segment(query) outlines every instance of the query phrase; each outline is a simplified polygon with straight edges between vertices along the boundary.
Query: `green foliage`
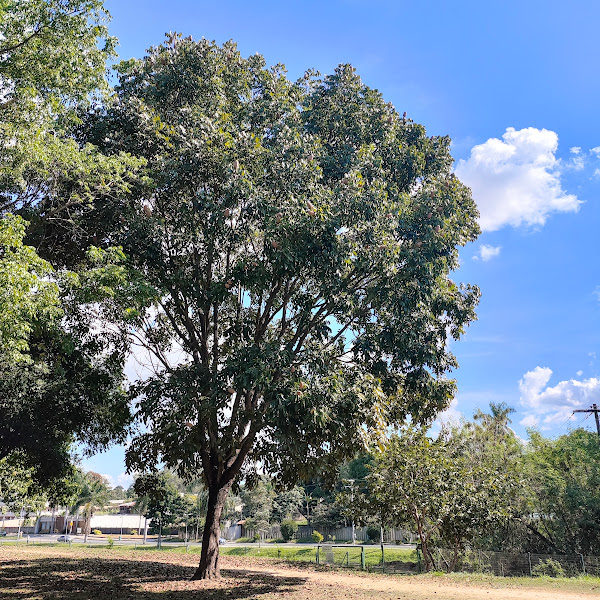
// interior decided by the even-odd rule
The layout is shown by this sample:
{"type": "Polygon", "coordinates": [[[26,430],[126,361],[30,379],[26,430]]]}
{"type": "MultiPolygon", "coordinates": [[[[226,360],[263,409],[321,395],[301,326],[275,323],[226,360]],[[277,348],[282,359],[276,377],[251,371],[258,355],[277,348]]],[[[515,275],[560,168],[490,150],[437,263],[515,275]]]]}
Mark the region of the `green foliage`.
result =
{"type": "MultiPolygon", "coordinates": [[[[109,497],[109,488],[107,480],[97,473],[91,471],[86,473],[78,472],[77,478],[77,482],[79,486],[79,492],[73,507],[73,512],[81,511],[85,518],[84,538],[87,542],[87,537],[91,529],[91,519],[98,509],[102,509],[108,501],[109,497]]],[[[101,530],[94,530],[95,533],[101,530]]]]}
{"type": "Polygon", "coordinates": [[[114,541],[112,537],[108,536],[107,541],[107,546],[110,550],[111,549],[114,547],[114,541]]]}
{"type": "Polygon", "coordinates": [[[293,520],[289,519],[284,521],[280,525],[281,535],[283,539],[287,542],[294,538],[298,529],[298,523],[293,520]]]}
{"type": "Polygon", "coordinates": [[[153,521],[153,528],[162,528],[172,525],[178,525],[184,521],[184,516],[189,513],[192,507],[188,499],[182,496],[176,486],[170,473],[163,471],[143,474],[138,477],[133,485],[138,497],[145,497],[145,516],[153,521]]]}
{"type": "Polygon", "coordinates": [[[312,541],[315,543],[321,543],[323,540],[324,539],[322,534],[319,532],[315,530],[313,530],[311,537],[312,541]]]}
{"type": "Polygon", "coordinates": [[[381,528],[373,525],[371,525],[367,527],[367,535],[368,539],[372,542],[376,542],[380,541],[381,537],[381,528]]]}
{"type": "Polygon", "coordinates": [[[243,516],[250,520],[246,526],[250,529],[264,529],[269,527],[275,494],[273,487],[268,477],[262,477],[251,485],[247,484],[240,489],[240,499],[243,505],[243,516]]]}
{"type": "Polygon", "coordinates": [[[132,391],[145,432],[133,440],[128,452],[128,468],[140,470],[161,463],[192,480],[202,474],[217,502],[208,522],[219,521],[224,499],[238,477],[250,478],[253,463],[278,474],[282,484],[323,472],[334,477],[334,465],[354,454],[357,445],[382,436],[389,424],[430,420],[451,398],[455,384],[444,375],[457,364],[446,343],[448,334],[457,339],[474,316],[479,289],[455,284],[449,275],[458,265],[458,247],[477,238],[477,210],[468,190],[451,172],[450,139],[427,136],[423,127],[400,116],[376,91],[365,86],[349,64],[338,67],[333,75],[321,79],[309,73],[297,83],[289,81],[281,65],[269,69],[259,54],[244,60],[231,41],[223,45],[171,35],[165,44],[151,49],[145,58],[119,64],[119,82],[111,102],[89,115],[76,135],[80,144],[92,143],[107,157],[127,151],[145,162],[144,179],[131,182],[129,195],[104,195],[89,213],[81,212],[75,220],[82,231],[97,232],[99,221],[106,224],[102,245],[123,248],[130,284],[104,304],[123,332],[132,333],[155,359],[156,372],[132,391]]]}
{"type": "Polygon", "coordinates": [[[462,440],[440,438],[436,440],[429,438],[424,430],[408,428],[399,436],[393,436],[385,450],[377,455],[369,487],[370,495],[374,500],[372,508],[374,515],[392,524],[405,523],[416,529],[422,546],[427,570],[436,565],[431,549],[431,542],[438,537],[445,546],[452,548],[455,553],[448,570],[453,570],[467,544],[479,537],[491,526],[508,517],[508,490],[513,483],[506,473],[500,472],[486,463],[486,456],[479,456],[477,462],[471,461],[470,448],[462,440]]]}
{"type": "MultiPolygon", "coordinates": [[[[0,75],[3,82],[3,95],[0,104],[0,144],[2,151],[0,162],[0,214],[10,210],[26,210],[30,217],[42,216],[47,226],[52,222],[59,227],[46,235],[73,228],[66,222],[78,204],[88,205],[95,196],[125,186],[128,178],[127,171],[139,165],[139,161],[132,161],[125,155],[105,158],[90,145],[81,148],[70,136],[72,126],[78,122],[77,111],[97,101],[100,93],[106,90],[106,60],[113,57],[116,40],[108,36],[106,25],[109,15],[103,8],[101,0],[24,0],[6,3],[0,12],[0,27],[2,31],[0,75]]],[[[62,247],[59,252],[64,253],[68,248],[62,247]]]]}
{"type": "Polygon", "coordinates": [[[557,561],[551,558],[549,558],[539,562],[536,566],[532,568],[532,575],[538,577],[543,576],[554,577],[552,578],[560,577],[564,577],[565,573],[563,568],[561,564],[557,561]]]}
{"type": "Polygon", "coordinates": [[[0,14],[0,26],[3,34],[0,49],[3,59],[0,71],[7,91],[3,99],[10,109],[12,103],[34,102],[40,99],[54,107],[62,105],[66,99],[74,101],[86,101],[89,93],[104,84],[106,59],[114,57],[115,39],[108,36],[106,25],[108,15],[100,0],[24,0],[17,2],[4,2],[0,14]],[[98,48],[98,39],[104,39],[104,43],[98,48]]]}
{"type": "Polygon", "coordinates": [[[29,348],[28,343],[35,321],[48,322],[60,317],[58,285],[50,278],[53,271],[50,264],[38,257],[34,248],[24,245],[25,228],[27,224],[23,219],[14,215],[8,214],[0,219],[0,316],[0,355],[5,362],[17,362],[25,359],[29,348]]]}
{"type": "MultiPolygon", "coordinates": [[[[468,191],[452,174],[448,138],[427,137],[424,128],[401,117],[346,64],[322,80],[309,74],[298,83],[289,82],[281,65],[269,70],[259,55],[243,59],[232,42],[223,46],[172,36],[143,59],[121,63],[114,102],[88,119],[79,138],[109,156],[125,151],[146,160],[146,177],[127,198],[108,198],[97,210],[120,218],[106,234],[106,244],[124,248],[131,281],[144,281],[136,296],[115,297],[111,313],[157,358],[157,373],[137,387],[138,415],[149,430],[132,441],[127,462],[134,469],[161,462],[193,479],[202,471],[210,489],[230,489],[250,454],[288,483],[350,456],[365,437],[381,435],[388,423],[401,423],[407,416],[428,421],[447,403],[455,386],[443,375],[457,363],[445,344],[448,333],[457,338],[474,315],[478,288],[457,286],[448,276],[458,265],[458,247],[477,237],[476,209],[468,191]],[[177,364],[168,360],[174,343],[179,350],[177,364]]],[[[83,230],[93,224],[82,219],[83,230]]]]}
{"type": "Polygon", "coordinates": [[[595,555],[600,553],[600,498],[597,492],[600,485],[600,445],[596,434],[581,429],[577,429],[554,440],[544,438],[537,432],[530,432],[530,440],[525,453],[524,475],[527,483],[520,515],[520,524],[526,528],[521,534],[533,551],[566,554],[579,553],[595,555]]]}
{"type": "Polygon", "coordinates": [[[112,57],[115,40],[108,36],[105,24],[108,16],[99,0],[27,0],[2,3],[0,12],[2,97],[0,103],[0,408],[0,459],[15,451],[24,452],[24,458],[33,469],[31,479],[48,484],[70,474],[70,445],[76,439],[89,443],[89,449],[102,449],[116,436],[122,435],[130,413],[121,387],[124,352],[113,335],[94,331],[93,304],[107,293],[105,272],[115,273],[115,267],[91,268],[85,255],[93,236],[80,238],[74,218],[78,210],[88,211],[97,195],[123,190],[140,161],[124,155],[105,157],[90,145],[80,146],[73,138],[73,126],[79,122],[75,113],[90,104],[96,91],[105,89],[105,59],[112,57]],[[79,276],[58,267],[76,263],[82,270],[79,276]]]}
{"type": "Polygon", "coordinates": [[[303,503],[304,497],[304,492],[302,488],[298,486],[294,486],[293,488],[278,493],[273,499],[271,517],[272,522],[281,522],[284,520],[292,519],[299,514],[299,510],[303,503]]]}

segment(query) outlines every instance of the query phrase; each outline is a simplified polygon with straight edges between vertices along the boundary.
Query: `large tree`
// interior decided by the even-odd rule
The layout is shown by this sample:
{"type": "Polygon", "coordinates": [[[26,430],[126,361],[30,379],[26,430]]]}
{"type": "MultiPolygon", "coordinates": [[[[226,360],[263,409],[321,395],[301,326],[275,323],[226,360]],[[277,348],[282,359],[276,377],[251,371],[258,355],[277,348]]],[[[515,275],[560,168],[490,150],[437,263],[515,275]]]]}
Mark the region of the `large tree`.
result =
{"type": "Polygon", "coordinates": [[[147,161],[146,180],[125,197],[106,197],[92,224],[82,213],[80,227],[99,229],[98,216],[111,225],[101,234],[102,245],[122,245],[133,290],[123,289],[105,309],[107,318],[118,319],[139,345],[154,373],[137,386],[137,411],[147,430],[133,441],[128,453],[128,468],[142,468],[161,462],[187,478],[203,475],[210,496],[197,578],[218,577],[219,522],[227,494],[245,467],[258,461],[282,482],[291,482],[353,455],[367,437],[408,418],[425,422],[448,404],[455,384],[445,376],[456,364],[446,339],[457,338],[474,315],[478,288],[454,284],[449,275],[458,265],[458,248],[478,235],[477,211],[469,191],[451,172],[450,139],[427,136],[424,127],[401,115],[377,91],[364,85],[351,66],[343,65],[325,79],[310,73],[295,83],[289,80],[282,65],[268,68],[260,54],[243,59],[232,42],[219,45],[173,35],[142,59],[121,63],[113,102],[90,116],[79,137],[82,144],[90,141],[110,156],[126,150],[147,161]]]}
{"type": "Polygon", "coordinates": [[[107,272],[101,266],[92,277],[89,268],[94,252],[87,252],[95,234],[78,229],[72,214],[91,210],[97,194],[109,194],[126,189],[130,174],[140,163],[123,154],[104,157],[92,145],[79,146],[71,136],[79,112],[97,101],[106,89],[106,60],[114,55],[115,40],[108,35],[106,25],[108,16],[100,0],[25,0],[0,2],[0,413],[0,458],[21,450],[39,483],[69,473],[69,446],[76,437],[97,448],[105,446],[114,435],[121,435],[128,416],[127,402],[121,388],[124,351],[115,336],[107,336],[86,313],[82,321],[79,306],[96,302],[94,288],[109,290],[107,272]],[[59,269],[66,264],[78,271],[79,275],[59,269]],[[26,217],[28,221],[14,215],[15,211],[26,217]]]}

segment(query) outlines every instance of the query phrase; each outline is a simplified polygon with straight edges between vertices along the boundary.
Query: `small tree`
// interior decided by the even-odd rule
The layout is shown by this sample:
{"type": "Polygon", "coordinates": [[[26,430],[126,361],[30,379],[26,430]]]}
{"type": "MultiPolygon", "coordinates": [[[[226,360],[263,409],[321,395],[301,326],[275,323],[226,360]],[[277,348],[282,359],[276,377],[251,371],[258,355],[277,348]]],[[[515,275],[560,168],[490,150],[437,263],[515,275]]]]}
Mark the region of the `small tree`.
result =
{"type": "Polygon", "coordinates": [[[468,190],[451,173],[450,139],[427,136],[423,127],[402,116],[374,90],[364,85],[351,66],[343,65],[323,80],[310,73],[296,83],[289,81],[282,66],[268,68],[259,54],[243,60],[233,43],[222,45],[171,35],[165,44],[152,49],[144,59],[121,62],[114,102],[90,117],[79,138],[111,156],[127,150],[147,161],[147,177],[126,196],[107,196],[93,214],[81,214],[77,221],[82,230],[102,230],[102,244],[123,246],[130,286],[106,305],[105,317],[117,321],[153,357],[156,372],[136,388],[138,414],[148,431],[133,440],[128,453],[128,468],[139,469],[162,461],[190,480],[203,473],[209,496],[200,563],[195,578],[217,578],[220,520],[227,495],[244,468],[257,461],[287,484],[320,471],[334,473],[333,465],[353,454],[357,445],[408,417],[426,421],[447,405],[455,385],[443,375],[457,364],[446,344],[448,335],[457,338],[474,315],[478,288],[457,286],[448,275],[459,264],[457,247],[477,237],[477,210],[468,190]]]}
{"type": "Polygon", "coordinates": [[[453,556],[447,570],[454,570],[465,548],[465,544],[482,535],[487,528],[498,520],[507,517],[507,484],[504,474],[490,468],[485,462],[485,457],[481,457],[478,465],[470,464],[465,454],[457,450],[457,445],[440,438],[435,440],[428,437],[423,429],[407,428],[401,435],[392,437],[384,450],[376,454],[376,461],[369,479],[369,492],[374,502],[363,504],[376,508],[373,515],[379,518],[384,515],[395,524],[408,523],[416,528],[421,545],[427,571],[435,566],[431,544],[434,539],[441,540],[453,550],[453,556]]]}
{"type": "Polygon", "coordinates": [[[178,490],[171,479],[168,473],[164,471],[144,474],[137,478],[134,484],[134,488],[139,497],[145,499],[145,517],[152,520],[152,527],[156,529],[158,534],[158,547],[162,546],[162,532],[165,527],[179,524],[191,510],[192,506],[178,490]]]}
{"type": "Polygon", "coordinates": [[[280,525],[281,535],[283,539],[287,542],[294,538],[298,529],[298,523],[290,519],[288,519],[283,521],[280,525]]]}
{"type": "Polygon", "coordinates": [[[104,477],[94,472],[89,472],[85,474],[80,472],[78,480],[79,490],[77,498],[73,507],[73,511],[81,510],[85,516],[84,537],[84,544],[87,540],[91,529],[91,521],[93,516],[97,510],[103,508],[108,501],[110,494],[108,484],[104,477]]]}

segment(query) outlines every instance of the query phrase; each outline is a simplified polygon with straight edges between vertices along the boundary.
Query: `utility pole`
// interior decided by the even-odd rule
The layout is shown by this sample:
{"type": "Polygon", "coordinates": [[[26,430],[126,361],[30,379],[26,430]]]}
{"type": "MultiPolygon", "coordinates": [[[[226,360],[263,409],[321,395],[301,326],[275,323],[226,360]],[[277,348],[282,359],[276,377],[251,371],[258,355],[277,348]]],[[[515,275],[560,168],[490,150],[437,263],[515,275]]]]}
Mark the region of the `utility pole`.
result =
{"type": "Polygon", "coordinates": [[[598,436],[600,437],[600,417],[599,419],[600,408],[594,403],[590,409],[586,409],[574,410],[573,413],[594,413],[597,431],[598,436]]]}

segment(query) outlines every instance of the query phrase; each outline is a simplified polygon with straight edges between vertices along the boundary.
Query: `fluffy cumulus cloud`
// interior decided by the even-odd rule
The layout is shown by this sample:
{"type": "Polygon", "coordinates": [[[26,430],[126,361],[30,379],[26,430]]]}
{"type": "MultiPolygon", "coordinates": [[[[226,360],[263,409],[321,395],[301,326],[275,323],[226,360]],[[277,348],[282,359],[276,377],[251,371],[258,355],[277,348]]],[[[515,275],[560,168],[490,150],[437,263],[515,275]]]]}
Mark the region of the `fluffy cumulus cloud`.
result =
{"type": "Polygon", "coordinates": [[[572,379],[567,381],[562,381],[553,386],[547,386],[553,373],[550,368],[537,366],[534,370],[527,372],[519,382],[519,387],[521,395],[520,401],[526,416],[519,422],[525,426],[536,426],[548,430],[560,425],[571,416],[574,410],[588,408],[591,404],[600,402],[600,379],[594,378],[579,380],[572,379]]]}
{"type": "Polygon", "coordinates": [[[483,231],[495,231],[507,225],[516,226],[524,225],[541,226],[552,212],[577,211],[580,202],[575,195],[567,194],[562,188],[560,174],[562,162],[555,156],[558,145],[558,135],[551,130],[531,128],[520,129],[508,128],[501,139],[492,138],[472,149],[469,159],[459,161],[456,170],[457,176],[471,188],[480,211],[480,223],[483,231]]]}
{"type": "Polygon", "coordinates": [[[497,246],[495,247],[487,244],[483,244],[479,246],[479,250],[477,254],[473,256],[473,260],[480,260],[484,262],[488,261],[495,257],[499,255],[501,250],[501,246],[497,246]]]}

